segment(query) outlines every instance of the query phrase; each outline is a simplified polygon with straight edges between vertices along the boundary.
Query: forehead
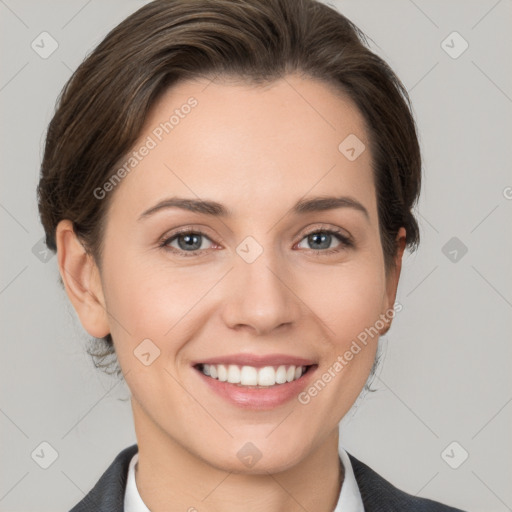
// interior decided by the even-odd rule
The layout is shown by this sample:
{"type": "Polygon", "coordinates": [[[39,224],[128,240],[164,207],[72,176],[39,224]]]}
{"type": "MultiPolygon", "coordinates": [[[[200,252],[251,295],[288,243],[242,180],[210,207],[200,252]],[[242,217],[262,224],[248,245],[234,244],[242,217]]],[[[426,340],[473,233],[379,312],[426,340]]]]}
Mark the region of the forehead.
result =
{"type": "Polygon", "coordinates": [[[167,90],[152,107],[138,140],[133,149],[139,155],[131,157],[132,162],[116,193],[115,203],[129,209],[130,214],[136,215],[157,201],[169,196],[207,197],[226,204],[236,213],[238,208],[265,208],[278,202],[284,205],[306,195],[350,193],[366,199],[367,209],[374,210],[375,203],[369,143],[363,117],[350,99],[324,83],[308,78],[292,75],[265,85],[254,85],[228,79],[183,81],[167,90]]]}

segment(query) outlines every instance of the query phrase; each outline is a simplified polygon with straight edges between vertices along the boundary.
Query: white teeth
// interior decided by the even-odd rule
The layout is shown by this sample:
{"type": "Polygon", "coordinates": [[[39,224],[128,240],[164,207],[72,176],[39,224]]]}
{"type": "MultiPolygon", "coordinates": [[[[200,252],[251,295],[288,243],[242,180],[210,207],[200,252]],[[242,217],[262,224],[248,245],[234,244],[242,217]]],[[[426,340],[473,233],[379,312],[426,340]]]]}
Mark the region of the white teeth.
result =
{"type": "Polygon", "coordinates": [[[261,386],[271,386],[275,384],[275,371],[272,366],[268,366],[259,369],[258,374],[258,384],[261,386]]]}
{"type": "Polygon", "coordinates": [[[275,379],[276,383],[281,384],[285,383],[286,381],[286,370],[285,366],[279,366],[277,371],[276,374],[275,379]]]}
{"type": "Polygon", "coordinates": [[[257,385],[258,381],[258,371],[255,367],[247,366],[243,366],[241,370],[240,381],[241,384],[246,386],[253,385],[257,385]]]}
{"type": "Polygon", "coordinates": [[[221,365],[217,365],[217,373],[218,377],[217,377],[219,381],[227,381],[227,369],[225,365],[219,364],[221,365]]]}
{"type": "Polygon", "coordinates": [[[237,384],[241,382],[241,373],[240,368],[236,365],[229,365],[228,369],[227,382],[237,384]]]}
{"type": "Polygon", "coordinates": [[[227,365],[221,364],[216,365],[210,364],[203,364],[201,368],[204,374],[220,381],[245,386],[272,386],[282,384],[296,380],[301,377],[307,367],[290,365],[290,366],[281,365],[277,367],[269,366],[258,368],[250,366],[227,365]]]}

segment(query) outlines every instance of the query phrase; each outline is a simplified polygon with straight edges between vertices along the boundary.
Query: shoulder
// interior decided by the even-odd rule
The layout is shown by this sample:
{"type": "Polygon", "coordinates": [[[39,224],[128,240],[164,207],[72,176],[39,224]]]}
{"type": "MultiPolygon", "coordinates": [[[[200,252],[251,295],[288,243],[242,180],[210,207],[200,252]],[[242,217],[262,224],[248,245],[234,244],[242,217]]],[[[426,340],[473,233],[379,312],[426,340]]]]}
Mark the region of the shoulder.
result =
{"type": "Polygon", "coordinates": [[[391,512],[398,511],[431,512],[464,512],[460,510],[429,499],[421,498],[405,493],[394,486],[378,474],[368,466],[350,454],[349,455],[353,470],[361,495],[366,512],[391,512]]]}
{"type": "Polygon", "coordinates": [[[134,444],[122,450],[103,474],[95,485],[85,497],[70,510],[70,512],[89,512],[93,510],[96,512],[123,512],[124,506],[124,496],[126,487],[129,464],[132,457],[138,450],[138,445],[134,444]]]}

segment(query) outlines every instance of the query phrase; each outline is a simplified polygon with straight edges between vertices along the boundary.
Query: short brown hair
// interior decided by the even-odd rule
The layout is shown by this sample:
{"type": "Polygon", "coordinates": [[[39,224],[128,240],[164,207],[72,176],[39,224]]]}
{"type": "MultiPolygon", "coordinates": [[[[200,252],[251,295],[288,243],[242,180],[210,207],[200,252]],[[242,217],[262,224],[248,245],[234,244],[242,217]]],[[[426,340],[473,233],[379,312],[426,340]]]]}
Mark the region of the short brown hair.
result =
{"type": "MultiPolygon", "coordinates": [[[[407,90],[385,61],[369,50],[366,36],[349,20],[331,7],[314,0],[156,0],[145,5],[114,28],[76,70],[61,92],[55,113],[48,128],[38,190],[39,210],[48,248],[56,252],[55,231],[61,219],[71,219],[77,234],[100,268],[105,216],[110,198],[99,199],[92,193],[109,179],[117,162],[130,150],[140,134],[146,115],[163,92],[180,80],[199,77],[232,76],[254,83],[268,83],[296,71],[334,86],[352,100],[363,116],[368,132],[377,196],[379,225],[386,270],[392,267],[397,248],[395,239],[400,226],[406,227],[406,245],[414,251],[419,243],[419,227],[411,210],[418,199],[421,182],[421,158],[415,123],[407,90]]],[[[101,363],[115,355],[111,334],[100,340],[92,354],[97,366],[109,367],[101,363]]]]}

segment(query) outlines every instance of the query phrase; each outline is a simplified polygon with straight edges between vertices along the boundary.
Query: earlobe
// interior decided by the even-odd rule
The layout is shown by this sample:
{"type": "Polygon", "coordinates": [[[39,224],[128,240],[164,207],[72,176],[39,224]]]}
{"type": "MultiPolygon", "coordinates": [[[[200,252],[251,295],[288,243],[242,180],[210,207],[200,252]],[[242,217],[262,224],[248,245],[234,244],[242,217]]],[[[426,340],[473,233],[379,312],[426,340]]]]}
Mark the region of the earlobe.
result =
{"type": "MultiPolygon", "coordinates": [[[[385,312],[394,308],[399,279],[401,271],[402,259],[406,244],[406,231],[404,227],[400,227],[395,240],[397,249],[393,267],[387,277],[385,302],[386,306],[383,314],[387,316],[385,312]]],[[[386,333],[390,329],[392,320],[394,318],[394,314],[386,323],[386,325],[380,333],[382,335],[386,333]]]]}
{"type": "Polygon", "coordinates": [[[74,231],[72,222],[68,220],[61,220],[56,229],[56,239],[59,270],[66,292],[76,311],[85,330],[92,336],[99,338],[106,336],[110,331],[102,286],[99,271],[92,255],[88,254],[74,231]]]}

